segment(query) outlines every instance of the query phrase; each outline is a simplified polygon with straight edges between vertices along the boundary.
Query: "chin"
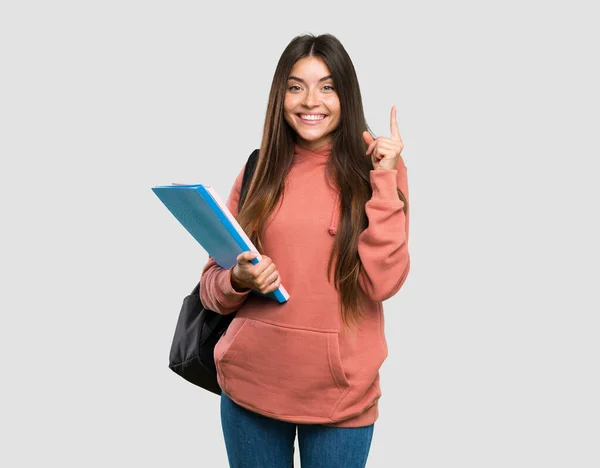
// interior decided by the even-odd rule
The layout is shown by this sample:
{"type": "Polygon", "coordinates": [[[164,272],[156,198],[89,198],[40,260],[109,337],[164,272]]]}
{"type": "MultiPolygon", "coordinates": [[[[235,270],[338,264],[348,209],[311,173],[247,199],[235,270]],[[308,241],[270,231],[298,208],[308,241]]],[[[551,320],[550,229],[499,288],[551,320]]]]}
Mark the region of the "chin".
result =
{"type": "Polygon", "coordinates": [[[304,140],[307,141],[312,142],[316,142],[324,138],[324,135],[320,135],[316,136],[312,135],[304,135],[300,133],[298,133],[298,136],[304,140]]]}
{"type": "Polygon", "coordinates": [[[319,140],[323,138],[329,134],[329,132],[321,132],[317,134],[315,133],[308,133],[301,130],[302,131],[296,131],[297,135],[298,135],[302,138],[307,141],[315,141],[319,140]]]}

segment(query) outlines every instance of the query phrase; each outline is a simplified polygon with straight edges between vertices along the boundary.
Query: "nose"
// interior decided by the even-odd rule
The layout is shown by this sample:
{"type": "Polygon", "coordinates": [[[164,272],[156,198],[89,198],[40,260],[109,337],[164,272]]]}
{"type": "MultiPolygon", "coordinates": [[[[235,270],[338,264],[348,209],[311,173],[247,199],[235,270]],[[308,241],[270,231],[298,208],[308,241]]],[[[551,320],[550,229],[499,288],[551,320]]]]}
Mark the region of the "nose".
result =
{"type": "Polygon", "coordinates": [[[312,90],[308,90],[305,94],[304,96],[303,103],[306,107],[313,107],[318,104],[318,100],[317,98],[316,91],[312,90]]]}

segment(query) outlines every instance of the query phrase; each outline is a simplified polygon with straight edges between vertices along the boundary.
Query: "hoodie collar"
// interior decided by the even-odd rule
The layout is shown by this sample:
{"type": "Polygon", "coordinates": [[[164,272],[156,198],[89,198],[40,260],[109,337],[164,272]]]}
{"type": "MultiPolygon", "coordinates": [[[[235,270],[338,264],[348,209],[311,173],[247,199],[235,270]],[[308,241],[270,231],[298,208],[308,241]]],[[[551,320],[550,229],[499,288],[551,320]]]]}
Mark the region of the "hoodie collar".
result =
{"type": "Polygon", "coordinates": [[[301,146],[297,142],[294,145],[294,153],[303,158],[308,157],[326,159],[330,156],[332,149],[332,143],[328,143],[324,144],[313,150],[307,149],[301,146]]]}

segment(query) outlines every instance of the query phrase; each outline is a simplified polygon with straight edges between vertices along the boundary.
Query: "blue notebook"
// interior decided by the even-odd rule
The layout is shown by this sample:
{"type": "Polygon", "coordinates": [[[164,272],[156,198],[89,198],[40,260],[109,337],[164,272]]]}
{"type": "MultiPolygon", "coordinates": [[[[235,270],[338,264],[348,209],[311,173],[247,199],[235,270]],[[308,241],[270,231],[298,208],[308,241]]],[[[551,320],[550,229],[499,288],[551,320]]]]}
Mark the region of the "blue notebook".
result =
{"type": "MultiPolygon", "coordinates": [[[[212,187],[200,184],[193,185],[174,185],[153,187],[152,190],[175,217],[217,263],[221,267],[227,269],[237,264],[237,256],[245,251],[251,251],[259,254],[252,261],[255,265],[262,258],[255,247],[225,204],[212,187]]],[[[278,289],[268,294],[264,295],[254,290],[250,290],[253,294],[274,299],[281,303],[289,300],[289,294],[281,284],[278,289]]]]}

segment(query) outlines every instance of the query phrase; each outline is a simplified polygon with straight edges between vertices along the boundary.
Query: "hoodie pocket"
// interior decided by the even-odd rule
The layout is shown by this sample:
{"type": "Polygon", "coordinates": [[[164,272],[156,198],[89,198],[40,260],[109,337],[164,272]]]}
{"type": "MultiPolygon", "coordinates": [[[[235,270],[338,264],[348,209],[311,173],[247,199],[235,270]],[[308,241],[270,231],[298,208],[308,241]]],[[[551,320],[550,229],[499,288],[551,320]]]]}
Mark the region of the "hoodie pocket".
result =
{"type": "Polygon", "coordinates": [[[247,318],[217,362],[217,366],[224,391],[241,403],[254,408],[262,413],[281,418],[300,418],[307,421],[327,422],[350,389],[350,385],[345,376],[340,356],[337,332],[327,331],[317,331],[272,324],[247,318]]]}

